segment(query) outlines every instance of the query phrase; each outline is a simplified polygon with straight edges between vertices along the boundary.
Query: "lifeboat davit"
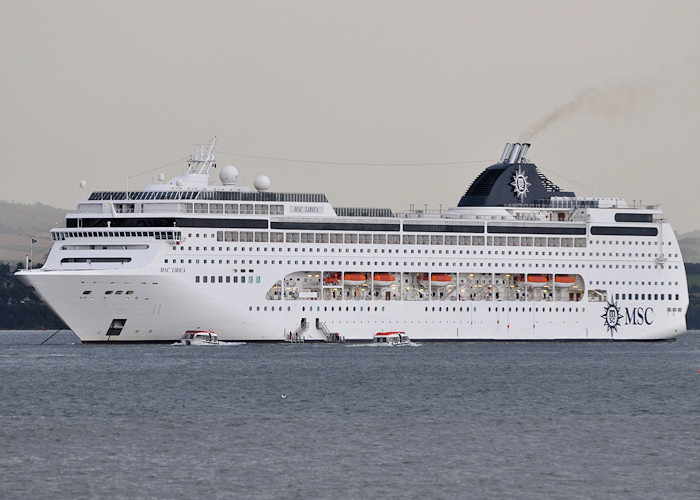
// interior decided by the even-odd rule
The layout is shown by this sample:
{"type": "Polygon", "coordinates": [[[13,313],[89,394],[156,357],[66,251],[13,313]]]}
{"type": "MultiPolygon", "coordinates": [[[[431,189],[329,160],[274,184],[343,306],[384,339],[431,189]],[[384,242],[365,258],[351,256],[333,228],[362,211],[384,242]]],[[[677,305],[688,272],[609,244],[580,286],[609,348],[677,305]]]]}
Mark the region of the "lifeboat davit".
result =
{"type": "Polygon", "coordinates": [[[333,273],[323,278],[323,283],[327,285],[338,284],[340,280],[340,275],[337,273],[333,273]]]}
{"type": "Polygon", "coordinates": [[[452,279],[450,276],[443,274],[431,274],[429,278],[427,274],[423,274],[419,276],[419,282],[422,286],[427,287],[429,282],[431,287],[443,287],[452,284],[452,279]]]}
{"type": "Polygon", "coordinates": [[[527,278],[527,282],[530,286],[535,287],[542,287],[548,284],[549,280],[547,276],[539,275],[528,275],[527,278]]]}
{"type": "Polygon", "coordinates": [[[396,279],[394,275],[383,273],[375,273],[373,276],[373,285],[376,287],[381,287],[388,286],[394,284],[396,279]]]}
{"type": "Polygon", "coordinates": [[[343,277],[344,282],[345,286],[359,286],[366,283],[366,275],[358,273],[345,273],[343,277]]]}
{"type": "Polygon", "coordinates": [[[557,275],[555,278],[555,284],[559,287],[570,287],[575,283],[575,279],[573,276],[567,275],[557,275]]]}

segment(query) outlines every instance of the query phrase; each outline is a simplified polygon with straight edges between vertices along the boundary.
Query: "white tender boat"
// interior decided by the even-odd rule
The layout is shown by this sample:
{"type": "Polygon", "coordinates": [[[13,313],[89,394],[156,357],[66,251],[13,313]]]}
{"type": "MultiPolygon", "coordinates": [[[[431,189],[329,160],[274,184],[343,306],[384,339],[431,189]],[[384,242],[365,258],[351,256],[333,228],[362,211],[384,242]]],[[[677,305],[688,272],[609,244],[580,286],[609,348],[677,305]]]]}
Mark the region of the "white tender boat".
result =
{"type": "Polygon", "coordinates": [[[180,343],[184,345],[216,345],[219,343],[217,335],[213,331],[199,330],[188,330],[181,336],[180,343]]]}
{"type": "Polygon", "coordinates": [[[373,343],[378,345],[401,346],[410,345],[410,340],[408,336],[405,332],[394,331],[392,332],[379,332],[374,335],[374,339],[373,343]]]}

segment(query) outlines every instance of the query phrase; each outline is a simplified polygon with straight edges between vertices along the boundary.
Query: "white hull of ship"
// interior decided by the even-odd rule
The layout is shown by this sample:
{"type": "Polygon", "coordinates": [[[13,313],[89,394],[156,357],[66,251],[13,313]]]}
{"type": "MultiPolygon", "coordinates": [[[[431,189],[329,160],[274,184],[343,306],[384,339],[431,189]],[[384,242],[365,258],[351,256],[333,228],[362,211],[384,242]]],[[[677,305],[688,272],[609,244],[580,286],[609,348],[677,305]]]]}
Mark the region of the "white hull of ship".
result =
{"type": "MultiPolygon", "coordinates": [[[[206,287],[193,287],[186,276],[140,275],[102,271],[32,271],[19,274],[23,281],[33,287],[83,342],[174,342],[180,339],[177,332],[206,325],[217,333],[220,341],[283,341],[286,333],[297,331],[304,319],[309,328],[302,333],[306,340],[324,340],[325,336],[318,323],[324,323],[327,329],[338,333],[348,341],[371,341],[375,332],[381,330],[407,331],[413,341],[476,341],[487,340],[510,341],[565,340],[661,340],[673,338],[686,331],[685,316],[658,302],[630,302],[618,305],[621,311],[618,325],[611,329],[604,318],[608,304],[604,302],[445,301],[364,301],[316,300],[312,301],[254,300],[251,288],[213,284],[206,287]],[[114,282],[127,284],[133,293],[129,295],[100,295],[101,288],[114,288],[114,282]],[[118,335],[107,335],[110,324],[116,318],[126,320],[118,335]],[[87,283],[95,292],[88,295],[81,294],[87,283]]],[[[269,284],[256,289],[263,295],[269,284]]]]}

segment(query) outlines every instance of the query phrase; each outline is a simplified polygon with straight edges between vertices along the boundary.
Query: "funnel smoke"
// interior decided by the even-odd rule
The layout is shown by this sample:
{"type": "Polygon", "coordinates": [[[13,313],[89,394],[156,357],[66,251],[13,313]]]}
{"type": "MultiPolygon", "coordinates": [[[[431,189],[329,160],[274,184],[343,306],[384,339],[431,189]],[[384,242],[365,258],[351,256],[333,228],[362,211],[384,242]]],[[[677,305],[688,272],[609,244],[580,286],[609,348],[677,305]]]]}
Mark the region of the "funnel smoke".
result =
{"type": "Polygon", "coordinates": [[[519,141],[529,141],[552,125],[562,120],[568,119],[581,114],[599,114],[607,116],[618,116],[627,117],[631,116],[644,104],[648,103],[653,93],[653,87],[647,86],[635,85],[629,82],[622,82],[608,87],[588,87],[577,94],[569,101],[558,107],[528,128],[521,136],[519,141]]]}

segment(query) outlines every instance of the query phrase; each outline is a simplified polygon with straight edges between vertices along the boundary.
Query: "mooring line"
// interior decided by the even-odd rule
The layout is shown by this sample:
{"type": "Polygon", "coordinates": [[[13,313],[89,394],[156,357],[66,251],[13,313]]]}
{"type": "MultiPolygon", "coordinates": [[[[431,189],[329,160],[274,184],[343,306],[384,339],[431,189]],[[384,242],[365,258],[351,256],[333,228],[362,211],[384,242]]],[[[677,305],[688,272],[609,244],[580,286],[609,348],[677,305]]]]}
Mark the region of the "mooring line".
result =
{"type": "Polygon", "coordinates": [[[42,345],[52,338],[55,335],[59,332],[65,328],[59,328],[58,330],[49,336],[49,337],[39,344],[40,345],[42,345]]]}

